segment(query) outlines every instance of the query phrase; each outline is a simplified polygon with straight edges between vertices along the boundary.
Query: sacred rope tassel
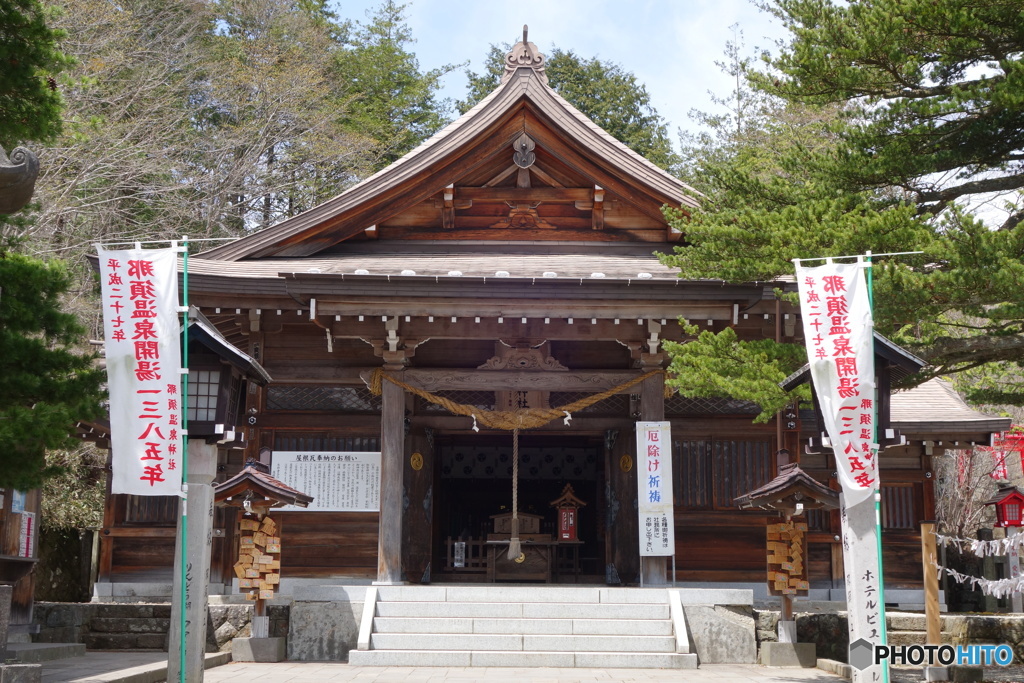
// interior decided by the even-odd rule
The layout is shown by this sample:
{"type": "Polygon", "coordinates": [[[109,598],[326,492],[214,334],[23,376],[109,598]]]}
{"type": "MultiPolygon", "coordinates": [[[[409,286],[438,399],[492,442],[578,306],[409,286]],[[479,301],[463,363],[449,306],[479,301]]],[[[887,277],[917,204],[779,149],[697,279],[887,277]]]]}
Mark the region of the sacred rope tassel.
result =
{"type": "Polygon", "coordinates": [[[522,551],[519,536],[518,501],[518,476],[519,454],[519,428],[513,430],[513,467],[512,478],[513,478],[512,501],[511,538],[508,551],[507,558],[514,561],[521,561],[522,551]]]}

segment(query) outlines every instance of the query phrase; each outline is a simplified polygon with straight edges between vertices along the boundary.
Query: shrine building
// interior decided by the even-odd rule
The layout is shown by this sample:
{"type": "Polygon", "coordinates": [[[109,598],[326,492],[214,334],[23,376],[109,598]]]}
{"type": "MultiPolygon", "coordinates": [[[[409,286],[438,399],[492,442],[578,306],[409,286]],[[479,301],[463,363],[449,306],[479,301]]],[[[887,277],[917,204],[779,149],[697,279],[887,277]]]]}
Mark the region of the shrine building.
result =
{"type": "MultiPolygon", "coordinates": [[[[471,110],[395,163],[312,210],[188,259],[188,297],[223,340],[264,369],[270,383],[250,383],[230,419],[221,424],[217,482],[228,480],[250,461],[266,464],[272,477],[314,498],[308,509],[274,512],[280,535],[281,592],[300,585],[553,583],[607,586],[667,585],[744,588],[765,596],[766,512],[739,509],[734,500],[772,480],[791,461],[822,483],[837,488],[832,455],[813,445],[820,432],[812,410],[789,410],[767,424],[754,424],[757,406],[724,398],[689,399],[665,390],[665,341],[686,342],[679,317],[710,331],[732,328],[740,338],[802,342],[798,311],[774,297],[773,288],[795,289],[794,282],[735,284],[681,279],[655,256],[686,245],[685,237],[665,220],[662,206],[693,210],[700,194],[612,138],[548,87],[543,56],[525,38],[509,52],[501,84],[471,110]],[[675,558],[642,558],[639,550],[636,422],[670,422],[675,558]],[[524,559],[519,563],[506,559],[514,488],[524,559]],[[496,413],[546,415],[548,420],[520,428],[488,417],[496,413]]],[[[920,603],[921,576],[919,521],[934,518],[933,459],[948,443],[984,443],[1009,423],[972,412],[942,384],[929,384],[910,401],[904,393],[893,396],[888,447],[880,453],[885,583],[892,602],[920,603]]],[[[108,500],[100,553],[99,599],[116,597],[116,585],[149,585],[170,582],[178,499],[115,496],[108,500]]],[[[842,599],[842,559],[837,512],[821,510],[806,513],[806,579],[812,599],[842,599]]],[[[237,508],[217,509],[210,583],[232,593],[239,540],[237,508]]],[[[219,392],[215,366],[190,381],[191,420],[213,404],[219,392]]],[[[907,358],[884,348],[879,372],[898,372],[907,358]]]]}

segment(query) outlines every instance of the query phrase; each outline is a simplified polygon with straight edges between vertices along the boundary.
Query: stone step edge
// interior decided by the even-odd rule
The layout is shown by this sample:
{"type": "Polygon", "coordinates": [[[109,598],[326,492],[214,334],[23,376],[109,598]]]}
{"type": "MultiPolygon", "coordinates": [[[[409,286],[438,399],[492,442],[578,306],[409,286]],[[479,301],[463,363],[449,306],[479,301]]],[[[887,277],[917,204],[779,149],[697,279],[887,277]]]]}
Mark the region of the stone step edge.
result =
{"type": "Polygon", "coordinates": [[[667,606],[668,602],[640,603],[576,602],[508,601],[449,601],[407,601],[385,600],[378,599],[375,604],[379,605],[383,604],[395,606],[400,605],[431,605],[458,606],[505,605],[513,605],[534,606],[543,605],[547,607],[568,607],[589,606],[613,608],[629,607],[634,608],[667,606]]]}
{"type": "Polygon", "coordinates": [[[19,664],[33,664],[85,656],[86,652],[86,645],[79,643],[9,643],[7,645],[7,657],[19,664]]]}
{"type": "Polygon", "coordinates": [[[654,657],[693,658],[698,656],[694,653],[631,651],[611,651],[607,650],[593,651],[557,650],[470,650],[461,649],[439,650],[399,649],[371,649],[369,650],[351,650],[350,654],[359,653],[360,657],[371,653],[412,655],[413,654],[432,655],[451,654],[460,655],[471,654],[506,655],[534,655],[538,656],[547,655],[581,655],[585,656],[602,655],[623,656],[635,658],[647,656],[654,657]]]}
{"type": "Polygon", "coordinates": [[[591,617],[573,617],[569,616],[561,617],[493,616],[458,616],[438,617],[416,616],[385,616],[375,615],[374,620],[385,620],[414,619],[425,622],[447,622],[455,620],[469,620],[473,621],[482,620],[517,621],[543,622],[564,621],[597,622],[621,622],[625,623],[636,622],[672,622],[671,617],[661,618],[641,618],[591,617]]]}
{"type": "MultiPolygon", "coordinates": [[[[421,656],[427,659],[437,657],[438,664],[418,663],[416,667],[451,667],[455,666],[482,667],[491,667],[504,666],[491,663],[477,665],[473,663],[473,655],[504,657],[512,655],[542,659],[546,657],[572,657],[572,665],[564,664],[559,667],[578,668],[577,656],[587,658],[608,657],[621,657],[631,660],[623,666],[634,669],[664,669],[662,665],[644,667],[642,663],[644,658],[658,660],[670,659],[676,661],[681,665],[677,669],[697,669],[697,654],[678,652],[627,652],[602,650],[590,652],[539,650],[399,650],[350,650],[348,664],[352,664],[352,655],[357,659],[372,658],[376,655],[386,657],[391,655],[408,656],[421,656]],[[451,657],[465,658],[467,664],[453,665],[451,657]]],[[[360,664],[357,660],[354,666],[376,666],[370,663],[360,664]]],[[[517,668],[531,668],[528,664],[516,664],[517,668]]],[[[537,665],[540,669],[550,665],[537,665]]],[[[595,665],[579,665],[583,667],[592,667],[595,665]]]]}
{"type": "Polygon", "coordinates": [[[404,632],[382,632],[374,631],[371,636],[383,636],[390,637],[397,636],[406,637],[410,636],[431,637],[468,637],[479,636],[480,638],[498,636],[518,636],[562,638],[586,638],[590,639],[603,638],[617,638],[626,637],[638,639],[659,639],[674,638],[674,634],[664,635],[634,634],[554,634],[532,633],[443,633],[414,631],[404,632]]]}

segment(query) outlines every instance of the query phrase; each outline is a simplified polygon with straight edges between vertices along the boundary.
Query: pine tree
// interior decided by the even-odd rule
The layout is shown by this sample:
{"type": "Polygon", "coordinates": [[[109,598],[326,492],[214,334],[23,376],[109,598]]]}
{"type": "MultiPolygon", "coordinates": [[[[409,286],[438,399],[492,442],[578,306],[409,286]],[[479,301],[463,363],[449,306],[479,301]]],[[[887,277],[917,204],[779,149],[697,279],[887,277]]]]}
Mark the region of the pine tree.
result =
{"type": "Polygon", "coordinates": [[[60,132],[61,124],[61,100],[56,75],[68,65],[69,59],[56,48],[60,33],[47,25],[47,10],[36,0],[0,0],[0,110],[0,145],[9,151],[17,144],[30,141],[48,141],[60,132]]]}
{"type": "Polygon", "coordinates": [[[373,141],[373,166],[375,170],[390,164],[424,141],[448,122],[453,107],[449,101],[435,99],[442,77],[461,66],[451,64],[423,72],[415,55],[408,49],[414,41],[411,30],[405,23],[405,5],[391,0],[385,0],[369,18],[369,22],[354,24],[344,49],[336,54],[336,76],[348,86],[349,99],[342,120],[346,129],[355,134],[366,136],[373,141]]]}
{"type": "Polygon", "coordinates": [[[0,394],[0,487],[27,489],[39,486],[46,477],[57,472],[45,464],[46,450],[72,448],[78,443],[71,435],[77,421],[95,418],[100,410],[102,372],[93,367],[94,356],[79,352],[84,330],[73,315],[63,312],[61,301],[72,281],[60,263],[48,263],[6,250],[0,250],[0,370],[4,389],[0,394]]]}
{"type": "MultiPolygon", "coordinates": [[[[665,260],[688,278],[714,277],[736,282],[766,281],[793,272],[790,259],[865,253],[923,251],[921,255],[875,259],[875,327],[932,364],[911,382],[1008,362],[1019,368],[1024,356],[1024,233],[1022,218],[1024,95],[1024,26],[1017,1],[977,3],[966,0],[863,0],[841,3],[824,0],[775,0],[770,5],[791,31],[791,40],[764,70],[746,74],[764,114],[737,131],[707,136],[693,149],[702,170],[691,180],[708,198],[703,209],[691,216],[669,211],[671,221],[685,234],[686,244],[665,260]],[[991,211],[992,193],[1011,193],[995,200],[1002,212],[991,211]]],[[[975,386],[978,398],[1006,403],[1024,401],[1019,384],[975,386]]],[[[744,397],[777,406],[778,392],[757,390],[744,397]]],[[[701,366],[699,347],[679,352],[689,366],[701,366]]],[[[709,347],[707,362],[722,353],[709,347]]]]}

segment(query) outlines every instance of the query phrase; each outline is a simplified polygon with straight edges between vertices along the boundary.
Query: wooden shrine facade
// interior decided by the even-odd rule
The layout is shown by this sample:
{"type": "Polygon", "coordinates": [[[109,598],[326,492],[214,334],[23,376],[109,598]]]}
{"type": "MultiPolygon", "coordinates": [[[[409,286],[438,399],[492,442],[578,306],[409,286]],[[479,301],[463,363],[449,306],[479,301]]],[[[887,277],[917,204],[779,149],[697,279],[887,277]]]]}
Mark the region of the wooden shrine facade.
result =
{"type": "MultiPolygon", "coordinates": [[[[663,218],[661,206],[696,207],[698,195],[597,128],[546,85],[542,57],[531,43],[518,43],[509,55],[504,83],[472,110],[406,157],[326,203],[268,229],[189,260],[189,298],[228,341],[260,363],[273,380],[267,387],[251,385],[246,396],[245,448],[222,450],[218,482],[235,475],[249,458],[273,464],[274,452],[381,452],[380,511],[289,511],[276,513],[283,526],[281,572],[284,577],[423,582],[488,580],[487,538],[511,503],[510,432],[483,427],[388,381],[379,396],[370,391],[368,379],[380,367],[406,385],[484,411],[559,407],[617,387],[667,363],[663,342],[686,342],[679,317],[715,332],[731,326],[740,338],[799,341],[797,313],[772,294],[781,283],[739,285],[681,280],[654,255],[686,242],[663,218]]],[[[796,412],[767,425],[752,423],[758,409],[733,400],[665,397],[663,375],[657,374],[574,413],[521,434],[519,494],[521,512],[538,517],[538,546],[554,533],[556,514],[550,504],[569,483],[580,500],[578,545],[551,548],[547,558],[550,580],[635,584],[639,575],[634,424],[639,420],[669,420],[671,424],[678,581],[764,582],[766,513],[737,509],[734,499],[776,477],[780,448],[796,453],[815,430],[796,412]]],[[[882,453],[886,569],[890,586],[920,586],[919,551],[907,553],[920,521],[933,513],[927,433],[903,430],[910,443],[882,453]]],[[[169,572],[173,537],[172,502],[113,499],[107,511],[102,580],[145,581],[169,572]]],[[[843,576],[834,514],[808,514],[808,576],[813,587],[831,588],[843,576]]],[[[230,580],[234,522],[219,512],[211,582],[230,580]]],[[[800,459],[802,468],[826,484],[835,480],[827,454],[800,459]]],[[[991,425],[964,421],[959,440],[984,440],[991,425]]]]}

